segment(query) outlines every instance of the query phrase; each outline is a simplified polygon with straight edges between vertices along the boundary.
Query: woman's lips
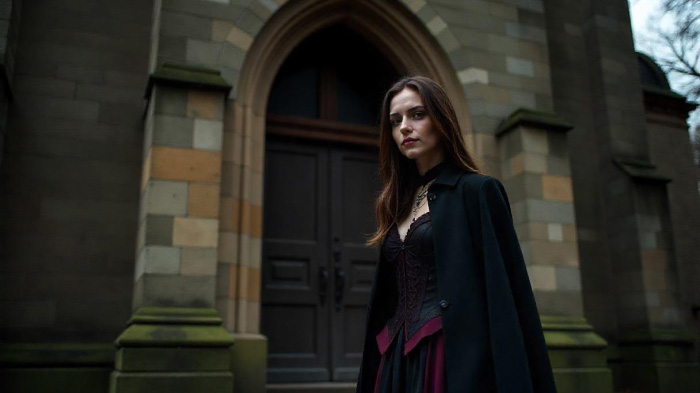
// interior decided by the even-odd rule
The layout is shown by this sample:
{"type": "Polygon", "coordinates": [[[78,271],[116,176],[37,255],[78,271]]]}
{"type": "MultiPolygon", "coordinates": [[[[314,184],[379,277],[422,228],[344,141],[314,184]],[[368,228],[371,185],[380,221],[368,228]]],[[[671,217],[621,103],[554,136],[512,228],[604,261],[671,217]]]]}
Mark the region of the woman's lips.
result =
{"type": "Polygon", "coordinates": [[[417,140],[418,139],[409,138],[407,138],[403,140],[402,145],[406,146],[414,144],[417,140]]]}

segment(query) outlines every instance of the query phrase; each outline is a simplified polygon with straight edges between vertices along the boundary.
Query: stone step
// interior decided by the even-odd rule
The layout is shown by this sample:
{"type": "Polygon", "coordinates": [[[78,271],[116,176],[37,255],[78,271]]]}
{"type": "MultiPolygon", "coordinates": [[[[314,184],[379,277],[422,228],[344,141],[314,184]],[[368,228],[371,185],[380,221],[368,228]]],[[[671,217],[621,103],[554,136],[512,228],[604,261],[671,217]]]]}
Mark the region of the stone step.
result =
{"type": "Polygon", "coordinates": [[[327,382],[325,383],[295,383],[273,384],[267,384],[266,389],[267,393],[355,393],[356,383],[337,383],[327,382]]]}

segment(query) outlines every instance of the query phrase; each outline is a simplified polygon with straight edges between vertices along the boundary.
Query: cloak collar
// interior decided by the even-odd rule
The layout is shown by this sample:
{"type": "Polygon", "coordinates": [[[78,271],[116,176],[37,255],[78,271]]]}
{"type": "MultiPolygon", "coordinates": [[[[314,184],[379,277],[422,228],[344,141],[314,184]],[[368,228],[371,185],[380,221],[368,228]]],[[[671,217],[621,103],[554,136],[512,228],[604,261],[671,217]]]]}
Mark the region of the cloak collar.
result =
{"type": "Polygon", "coordinates": [[[445,167],[435,180],[433,184],[444,185],[452,187],[455,187],[460,178],[465,172],[451,163],[447,163],[445,167]]]}

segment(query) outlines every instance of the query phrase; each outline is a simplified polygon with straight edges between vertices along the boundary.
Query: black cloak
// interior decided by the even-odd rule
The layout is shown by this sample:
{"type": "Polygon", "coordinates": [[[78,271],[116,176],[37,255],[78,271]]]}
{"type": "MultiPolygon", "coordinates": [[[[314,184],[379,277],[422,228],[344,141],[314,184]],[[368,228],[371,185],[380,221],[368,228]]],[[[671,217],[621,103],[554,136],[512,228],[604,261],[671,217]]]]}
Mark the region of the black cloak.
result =
{"type": "MultiPolygon", "coordinates": [[[[447,393],[556,393],[550,362],[534,297],[514,227],[505,190],[497,179],[483,175],[470,173],[449,165],[429,188],[428,200],[433,229],[439,298],[445,301],[441,316],[445,343],[447,393]]],[[[372,393],[381,356],[374,340],[396,308],[396,283],[392,269],[380,254],[368,305],[363,356],[356,393],[372,393]]]]}

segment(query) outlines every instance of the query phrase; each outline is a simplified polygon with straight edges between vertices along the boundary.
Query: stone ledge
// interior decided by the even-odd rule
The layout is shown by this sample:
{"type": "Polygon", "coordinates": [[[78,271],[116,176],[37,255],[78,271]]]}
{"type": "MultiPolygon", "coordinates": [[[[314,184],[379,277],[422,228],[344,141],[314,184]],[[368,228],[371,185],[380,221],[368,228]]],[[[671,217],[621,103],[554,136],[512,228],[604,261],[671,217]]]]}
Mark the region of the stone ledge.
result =
{"type": "Polygon", "coordinates": [[[613,158],[613,160],[625,174],[636,180],[649,181],[656,181],[666,183],[672,181],[672,178],[664,174],[658,172],[655,165],[648,162],[634,159],[620,158],[613,158]]]}
{"type": "Polygon", "coordinates": [[[159,84],[167,85],[186,88],[198,88],[196,89],[219,91],[228,94],[232,87],[221,75],[221,71],[202,67],[187,65],[168,63],[163,63],[150,77],[148,83],[145,97],[149,98],[154,85],[159,84]]]}
{"type": "Polygon", "coordinates": [[[542,316],[541,321],[546,343],[549,349],[580,349],[601,350],[606,348],[609,343],[597,334],[596,334],[593,328],[584,318],[578,317],[560,317],[542,316]]]}
{"type": "Polygon", "coordinates": [[[506,118],[502,122],[496,130],[496,135],[497,137],[520,125],[525,125],[534,126],[541,129],[565,132],[573,128],[573,126],[569,124],[552,112],[533,110],[532,109],[520,108],[512,113],[506,118]]]}
{"type": "Polygon", "coordinates": [[[119,347],[230,347],[234,342],[232,335],[221,326],[221,321],[215,309],[179,308],[140,308],[134,314],[127,327],[117,339],[115,343],[119,347]]]}
{"type": "Polygon", "coordinates": [[[93,367],[113,367],[116,348],[111,343],[99,344],[65,343],[17,343],[15,344],[0,344],[0,365],[7,367],[45,367],[49,366],[60,367],[88,366],[93,367]]]}

